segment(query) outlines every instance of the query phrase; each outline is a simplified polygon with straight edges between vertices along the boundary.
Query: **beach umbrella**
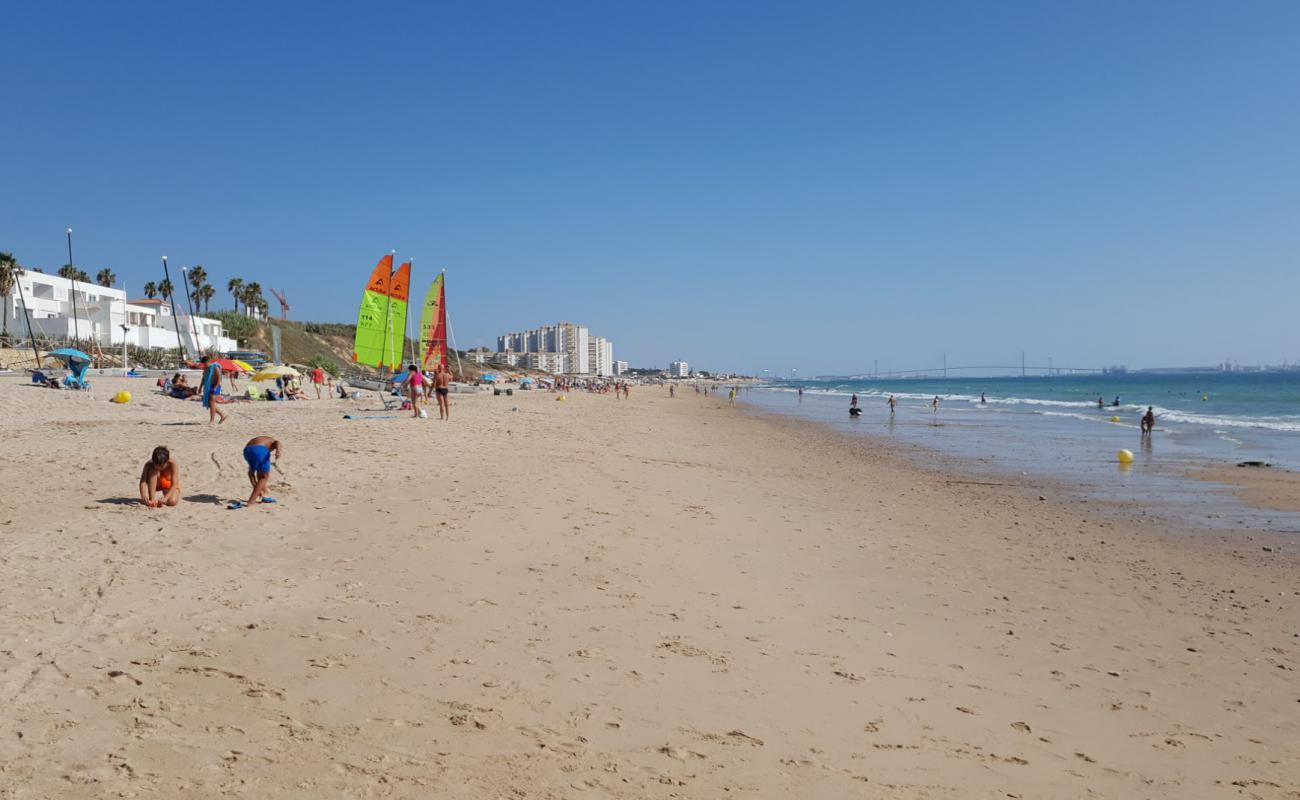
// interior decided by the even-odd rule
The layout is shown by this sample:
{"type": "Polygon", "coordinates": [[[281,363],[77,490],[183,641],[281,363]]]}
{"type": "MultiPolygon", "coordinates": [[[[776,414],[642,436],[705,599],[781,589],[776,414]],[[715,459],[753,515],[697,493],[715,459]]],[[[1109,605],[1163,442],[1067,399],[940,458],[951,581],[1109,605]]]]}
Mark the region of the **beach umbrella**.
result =
{"type": "Polygon", "coordinates": [[[232,373],[239,372],[251,372],[252,370],[243,366],[235,360],[224,358],[215,359],[214,363],[218,364],[224,372],[232,373]]]}
{"type": "Polygon", "coordinates": [[[259,381],[274,380],[278,378],[291,377],[299,377],[300,373],[296,370],[290,367],[281,365],[270,366],[258,372],[252,376],[252,380],[259,381]]]}
{"type": "Polygon", "coordinates": [[[72,348],[62,348],[49,352],[48,355],[67,359],[75,361],[91,362],[91,357],[82,351],[72,348]]]}
{"type": "Polygon", "coordinates": [[[483,374],[480,379],[484,381],[494,381],[498,379],[498,376],[494,374],[483,374]]]}
{"type": "Polygon", "coordinates": [[[245,371],[251,373],[256,371],[253,366],[244,360],[236,359],[231,359],[229,360],[240,367],[245,371]]]}

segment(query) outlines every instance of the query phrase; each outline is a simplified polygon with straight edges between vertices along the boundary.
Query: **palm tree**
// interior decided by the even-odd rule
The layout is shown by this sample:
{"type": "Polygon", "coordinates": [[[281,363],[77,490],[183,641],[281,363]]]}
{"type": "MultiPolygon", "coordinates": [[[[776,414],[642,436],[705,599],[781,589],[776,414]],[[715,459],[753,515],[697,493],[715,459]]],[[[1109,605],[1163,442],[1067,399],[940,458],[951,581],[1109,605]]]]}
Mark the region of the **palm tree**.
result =
{"type": "Polygon", "coordinates": [[[8,311],[11,304],[11,295],[16,287],[17,281],[23,270],[19,265],[15,257],[9,252],[0,253],[0,299],[3,303],[4,307],[2,321],[0,321],[0,336],[7,336],[7,327],[8,311]]]}
{"type": "Polygon", "coordinates": [[[152,281],[149,281],[143,287],[143,291],[147,298],[152,299],[156,298],[158,294],[158,284],[152,281]]]}
{"type": "Polygon", "coordinates": [[[244,288],[244,300],[246,311],[256,308],[260,310],[261,304],[263,300],[260,283],[256,282],[250,282],[244,288]]]}
{"type": "Polygon", "coordinates": [[[57,272],[58,276],[75,282],[78,278],[78,271],[73,264],[64,264],[57,272]]]}
{"type": "Polygon", "coordinates": [[[239,304],[241,300],[243,281],[241,278],[230,278],[227,285],[227,290],[234,297],[235,303],[234,311],[239,312],[239,304]]]}
{"type": "Polygon", "coordinates": [[[92,282],[89,274],[83,270],[77,270],[75,280],[80,282],[87,283],[92,282]]]}
{"type": "Polygon", "coordinates": [[[203,304],[204,313],[207,314],[210,306],[210,301],[215,295],[216,291],[211,284],[205,283],[197,290],[197,297],[203,304]]]}
{"type": "Polygon", "coordinates": [[[206,281],[207,277],[207,273],[201,265],[196,265],[188,271],[188,278],[196,294],[206,281]]]}
{"type": "Polygon", "coordinates": [[[105,268],[99,271],[96,276],[96,282],[103,287],[110,288],[115,284],[117,277],[111,269],[105,268]]]}
{"type": "Polygon", "coordinates": [[[165,278],[163,281],[159,283],[157,288],[163,299],[172,302],[172,298],[174,287],[171,281],[165,278]]]}

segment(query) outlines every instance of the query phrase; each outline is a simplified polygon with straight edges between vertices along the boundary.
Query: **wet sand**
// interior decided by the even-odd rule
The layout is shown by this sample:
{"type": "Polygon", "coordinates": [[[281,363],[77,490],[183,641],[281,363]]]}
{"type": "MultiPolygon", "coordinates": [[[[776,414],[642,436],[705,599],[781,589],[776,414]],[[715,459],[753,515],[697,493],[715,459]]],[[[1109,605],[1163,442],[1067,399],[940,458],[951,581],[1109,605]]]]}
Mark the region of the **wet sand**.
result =
{"type": "Polygon", "coordinates": [[[7,424],[0,478],[0,797],[583,797],[650,798],[1297,797],[1300,792],[1299,551],[1293,538],[1173,531],[1141,514],[1103,514],[1024,485],[911,466],[895,449],[688,394],[634,387],[631,400],[527,393],[457,398],[454,420],[342,419],[343,413],[384,415],[371,400],[237,405],[225,426],[209,427],[198,404],[162,399],[132,381],[138,401],[121,407],[105,402],[123,381],[100,380],[92,393],[51,392],[0,379],[0,410],[7,424]],[[261,432],[283,437],[289,448],[271,487],[280,504],[228,512],[223,502],[247,496],[241,446],[261,432]],[[154,444],[168,444],[183,466],[184,506],[150,511],[133,503],[139,467],[154,444]]]}

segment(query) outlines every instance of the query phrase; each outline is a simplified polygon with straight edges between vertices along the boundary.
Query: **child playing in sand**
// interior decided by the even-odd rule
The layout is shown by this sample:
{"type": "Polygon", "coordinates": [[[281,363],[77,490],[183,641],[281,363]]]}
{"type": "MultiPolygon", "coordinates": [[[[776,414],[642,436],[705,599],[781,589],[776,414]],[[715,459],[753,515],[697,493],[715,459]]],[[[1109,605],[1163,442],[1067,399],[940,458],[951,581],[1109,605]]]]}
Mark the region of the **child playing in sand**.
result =
{"type": "Polygon", "coordinates": [[[180,501],[181,489],[179,483],[179,467],[170,457],[169,449],[164,446],[158,446],[153,450],[150,460],[145,463],[141,474],[139,488],[142,502],[149,508],[158,508],[164,506],[177,506],[180,501]],[[157,499],[158,494],[162,494],[162,499],[157,499]]]}
{"type": "Polygon", "coordinates": [[[253,490],[247,502],[233,501],[228,508],[237,509],[258,503],[276,503],[275,498],[265,496],[272,466],[272,453],[277,460],[282,457],[283,445],[272,436],[256,436],[246,444],[243,454],[248,466],[248,477],[253,490]]]}

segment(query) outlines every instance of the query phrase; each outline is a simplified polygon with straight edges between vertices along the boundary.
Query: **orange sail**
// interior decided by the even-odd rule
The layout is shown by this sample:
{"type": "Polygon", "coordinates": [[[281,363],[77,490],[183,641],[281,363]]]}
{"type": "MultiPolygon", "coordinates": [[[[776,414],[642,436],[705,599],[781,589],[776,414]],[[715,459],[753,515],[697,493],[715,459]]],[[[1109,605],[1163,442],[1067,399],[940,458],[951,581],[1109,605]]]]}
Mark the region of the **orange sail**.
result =
{"type": "Polygon", "coordinates": [[[403,363],[406,340],[406,327],[411,265],[409,261],[402,264],[397,271],[393,273],[389,289],[390,308],[389,339],[389,365],[396,369],[400,370],[403,363]]]}
{"type": "Polygon", "coordinates": [[[448,364],[447,323],[445,299],[445,274],[440,274],[431,285],[426,297],[422,316],[420,350],[423,370],[436,370],[448,364]]]}

